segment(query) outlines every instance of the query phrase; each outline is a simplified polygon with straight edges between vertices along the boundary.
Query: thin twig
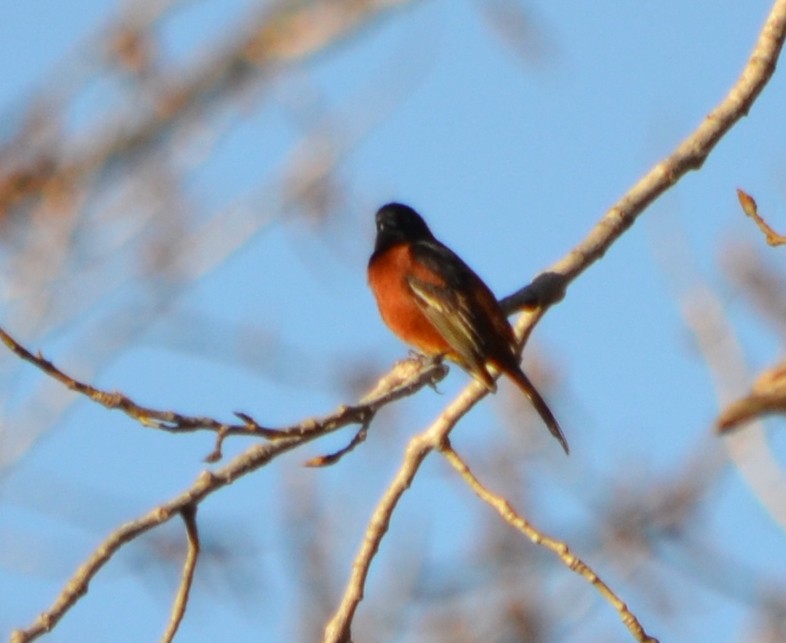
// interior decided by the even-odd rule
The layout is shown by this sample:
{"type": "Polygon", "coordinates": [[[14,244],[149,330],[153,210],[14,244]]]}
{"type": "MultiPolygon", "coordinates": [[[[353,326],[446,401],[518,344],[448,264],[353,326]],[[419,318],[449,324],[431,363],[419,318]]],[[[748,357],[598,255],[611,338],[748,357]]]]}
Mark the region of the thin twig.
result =
{"type": "Polygon", "coordinates": [[[348,444],[334,452],[313,457],[306,462],[304,466],[316,468],[330,466],[336,464],[343,457],[354,450],[359,445],[364,442],[367,436],[371,417],[369,421],[363,424],[358,430],[348,444]]]}
{"type": "Polygon", "coordinates": [[[110,410],[120,410],[133,419],[148,427],[169,431],[193,431],[204,429],[219,431],[223,434],[231,433],[256,434],[269,438],[279,437],[278,432],[254,424],[244,419],[244,424],[231,425],[206,417],[187,416],[171,411],[162,411],[140,405],[121,393],[103,390],[75,379],[57,367],[40,353],[34,354],[22,345],[2,328],[0,328],[0,338],[10,350],[24,360],[34,365],[45,373],[71,390],[79,393],[110,410]]]}
{"type": "Polygon", "coordinates": [[[581,576],[595,587],[598,591],[614,608],[619,614],[622,621],[631,632],[637,641],[644,643],[658,643],[657,639],[647,634],[637,618],[630,610],[627,605],[597,574],[594,570],[573,553],[565,542],[554,539],[542,533],[521,515],[517,513],[505,498],[492,492],[483,485],[472,472],[469,467],[447,441],[439,447],[439,451],[470,487],[481,499],[495,509],[502,519],[530,539],[533,543],[546,549],[557,555],[568,568],[581,576]]]}
{"type": "Polygon", "coordinates": [[[786,244],[786,237],[776,232],[764,219],[759,213],[757,204],[754,198],[743,190],[738,188],[737,191],[738,199],[745,214],[754,220],[754,221],[765,236],[768,245],[773,246],[777,246],[786,244]]]}
{"type": "Polygon", "coordinates": [[[18,342],[0,327],[0,338],[10,350],[68,388],[85,396],[108,409],[121,411],[144,426],[171,432],[188,432],[200,430],[217,431],[219,441],[230,435],[257,436],[272,440],[298,437],[305,438],[334,431],[350,424],[367,425],[380,407],[402,397],[409,395],[426,385],[433,385],[446,375],[447,369],[443,364],[417,359],[403,360],[378,382],[373,391],[366,395],[359,405],[342,405],[333,413],[321,418],[311,418],[292,425],[276,429],[263,427],[247,414],[236,412],[243,424],[229,424],[206,416],[190,416],[171,411],[165,411],[142,406],[124,394],[100,389],[71,377],[40,354],[34,354],[18,342]]]}
{"type": "Polygon", "coordinates": [[[160,643],[171,643],[174,639],[186,610],[200,548],[198,529],[196,519],[197,505],[183,507],[180,513],[186,528],[188,547],[180,585],[173,606],[171,616],[164,634],[160,643]]]}

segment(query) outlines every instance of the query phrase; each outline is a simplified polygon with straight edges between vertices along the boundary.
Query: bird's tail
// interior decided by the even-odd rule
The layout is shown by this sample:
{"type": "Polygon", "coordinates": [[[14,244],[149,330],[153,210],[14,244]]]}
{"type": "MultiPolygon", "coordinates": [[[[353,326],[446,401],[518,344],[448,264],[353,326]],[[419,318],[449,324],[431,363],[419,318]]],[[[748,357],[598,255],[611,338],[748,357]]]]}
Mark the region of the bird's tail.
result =
{"type": "Polygon", "coordinates": [[[559,442],[566,454],[569,454],[569,446],[558,422],[545,401],[530,380],[520,368],[502,368],[501,370],[517,384],[530,401],[544,422],[551,433],[559,442]]]}

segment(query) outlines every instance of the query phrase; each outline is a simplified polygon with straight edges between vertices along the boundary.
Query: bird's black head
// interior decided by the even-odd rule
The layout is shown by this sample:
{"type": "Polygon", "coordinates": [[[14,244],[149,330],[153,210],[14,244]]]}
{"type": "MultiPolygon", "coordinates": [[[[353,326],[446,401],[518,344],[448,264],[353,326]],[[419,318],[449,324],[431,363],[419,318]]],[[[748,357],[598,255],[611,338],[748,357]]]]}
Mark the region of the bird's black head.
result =
{"type": "Polygon", "coordinates": [[[413,209],[406,205],[394,202],[385,205],[376,212],[376,223],[377,233],[375,251],[382,250],[398,243],[429,240],[433,240],[434,236],[421,216],[413,209]]]}

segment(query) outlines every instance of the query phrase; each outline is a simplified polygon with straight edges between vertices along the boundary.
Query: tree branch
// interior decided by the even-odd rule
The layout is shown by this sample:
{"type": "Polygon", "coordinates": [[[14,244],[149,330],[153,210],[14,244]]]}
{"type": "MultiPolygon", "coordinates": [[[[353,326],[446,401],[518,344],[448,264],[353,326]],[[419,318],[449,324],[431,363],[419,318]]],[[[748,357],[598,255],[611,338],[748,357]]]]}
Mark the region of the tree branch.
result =
{"type": "Polygon", "coordinates": [[[657,639],[647,634],[637,618],[611,588],[600,578],[596,572],[572,552],[566,543],[552,538],[542,533],[514,510],[510,503],[503,497],[493,493],[480,482],[465,462],[447,441],[438,448],[445,458],[474,492],[497,512],[503,520],[526,536],[535,544],[543,547],[557,555],[568,568],[581,576],[595,587],[598,591],[618,612],[622,621],[639,643],[658,643],[657,639]]]}
{"type": "Polygon", "coordinates": [[[501,301],[507,312],[532,306],[535,301],[543,307],[547,307],[562,298],[568,285],[587,268],[602,257],[606,252],[636,220],[646,207],[681,179],[688,171],[699,169],[715,146],[729,129],[748,113],[756,99],[774,73],[786,32],[786,0],[776,0],[764,24],[748,61],[740,76],[724,98],[705,118],[696,129],[668,156],[658,163],[612,206],[582,241],[562,259],[550,267],[530,285],[505,298],[501,301]]]}
{"type": "Polygon", "coordinates": [[[326,627],[323,643],[349,643],[351,639],[351,624],[356,610],[363,597],[365,583],[371,563],[388,528],[393,512],[402,496],[411,485],[420,466],[430,452],[444,441],[457,422],[481,399],[488,393],[487,388],[473,380],[440,415],[429,428],[411,439],[405,452],[402,464],[374,511],[369,521],[361,547],[353,562],[352,571],[340,603],[326,627]]]}
{"type": "Polygon", "coordinates": [[[764,235],[769,246],[777,246],[786,244],[786,236],[777,233],[766,221],[760,214],[755,199],[743,190],[738,188],[737,191],[738,199],[745,214],[752,218],[764,235]]]}
{"type": "MultiPolygon", "coordinates": [[[[690,136],[682,141],[672,154],[657,164],[634,185],[598,222],[583,241],[526,287],[503,299],[501,303],[506,312],[526,309],[516,323],[516,330],[522,346],[546,310],[564,296],[567,286],[607,251],[635,221],[645,208],[674,184],[690,170],[699,168],[720,139],[750,108],[773,74],[786,34],[786,0],[776,0],[764,24],[752,53],[741,75],[726,96],[690,136]]],[[[370,566],[400,498],[409,486],[428,453],[444,443],[453,427],[487,393],[474,381],[465,388],[428,429],[411,440],[400,468],[372,514],[363,542],[353,564],[353,569],[338,607],[326,627],[323,642],[328,643],[346,643],[351,640],[351,623],[358,604],[362,600],[365,582],[370,566]]]]}
{"type": "Polygon", "coordinates": [[[169,643],[173,641],[186,610],[200,548],[198,529],[196,519],[196,506],[190,506],[183,509],[181,513],[186,529],[188,547],[179,589],[173,605],[171,616],[165,632],[161,639],[162,643],[169,643]]]}
{"type": "MultiPolygon", "coordinates": [[[[78,380],[67,374],[41,355],[31,352],[0,327],[0,339],[13,352],[71,390],[81,394],[110,410],[119,410],[144,426],[171,432],[188,432],[200,430],[211,430],[217,432],[219,442],[229,435],[256,436],[272,440],[301,437],[306,441],[325,433],[332,432],[351,424],[367,426],[379,408],[397,399],[410,395],[426,385],[434,385],[447,374],[447,368],[437,361],[412,358],[398,362],[356,406],[342,405],[333,413],[322,418],[310,418],[293,425],[276,429],[263,427],[247,414],[239,412],[234,413],[243,420],[243,424],[228,424],[207,416],[190,416],[172,411],[155,409],[141,405],[122,393],[103,390],[78,380]]],[[[210,461],[217,459],[211,456],[210,461]]]]}
{"type": "MultiPolygon", "coordinates": [[[[410,394],[428,384],[433,385],[445,376],[447,368],[439,362],[431,361],[424,367],[422,360],[408,359],[398,363],[356,406],[342,406],[331,415],[318,419],[308,419],[287,429],[285,433],[275,441],[254,445],[216,471],[203,471],[191,487],[174,498],[154,508],[146,514],[121,526],[108,536],[66,583],[51,607],[40,615],[27,629],[13,631],[11,643],[27,643],[50,631],[65,614],[87,591],[90,582],[119,549],[139,536],[168,521],[175,515],[194,510],[206,497],[241,477],[261,468],[275,458],[305,443],[349,424],[369,422],[379,408],[410,394]]],[[[33,357],[32,362],[43,369],[46,361],[22,350],[33,357]]],[[[86,394],[93,388],[86,385],[86,394]]],[[[17,350],[23,348],[14,341],[17,350]]]]}

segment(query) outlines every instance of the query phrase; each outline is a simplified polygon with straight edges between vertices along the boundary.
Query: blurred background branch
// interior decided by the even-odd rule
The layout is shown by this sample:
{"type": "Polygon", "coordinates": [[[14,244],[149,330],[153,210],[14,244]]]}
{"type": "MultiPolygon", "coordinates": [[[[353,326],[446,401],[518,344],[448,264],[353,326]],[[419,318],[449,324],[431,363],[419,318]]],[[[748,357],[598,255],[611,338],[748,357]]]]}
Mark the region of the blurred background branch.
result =
{"type": "MultiPolygon", "coordinates": [[[[177,298],[274,222],[301,214],[321,223],[346,208],[335,170],[349,139],[363,132],[348,127],[345,136],[318,97],[309,97],[307,79],[302,78],[295,102],[285,98],[284,110],[301,133],[270,167],[243,169],[262,185],[236,197],[224,197],[198,182],[228,133],[243,124],[244,114],[281,102],[283,68],[314,56],[406,2],[274,2],[245,9],[211,42],[203,42],[182,61],[166,55],[158,32],[184,8],[182,2],[136,2],[127,4],[4,120],[8,125],[0,146],[0,210],[5,323],[26,340],[42,345],[67,334],[66,360],[88,378],[167,315],[175,315],[164,328],[177,328],[176,336],[182,343],[184,327],[190,328],[189,350],[206,350],[221,337],[237,336],[237,329],[222,328],[218,319],[196,319],[182,324],[173,308],[177,298]]],[[[14,402],[26,431],[3,434],[0,468],[12,462],[60,417],[70,400],[45,382],[14,402]]],[[[253,325],[244,330],[262,337],[243,344],[275,346],[275,364],[297,364],[298,346],[287,346],[276,337],[277,330],[253,325]]],[[[3,358],[0,380],[8,384],[20,376],[17,362],[3,358]]],[[[266,359],[248,360],[258,369],[265,369],[273,356],[269,351],[266,359]]],[[[15,389],[3,386],[3,395],[15,389]]]]}

